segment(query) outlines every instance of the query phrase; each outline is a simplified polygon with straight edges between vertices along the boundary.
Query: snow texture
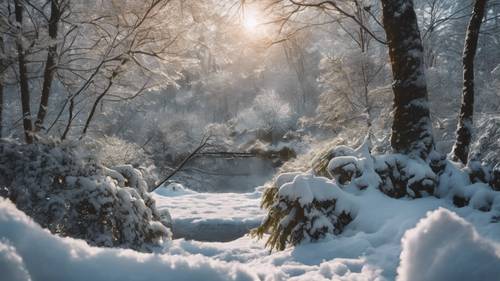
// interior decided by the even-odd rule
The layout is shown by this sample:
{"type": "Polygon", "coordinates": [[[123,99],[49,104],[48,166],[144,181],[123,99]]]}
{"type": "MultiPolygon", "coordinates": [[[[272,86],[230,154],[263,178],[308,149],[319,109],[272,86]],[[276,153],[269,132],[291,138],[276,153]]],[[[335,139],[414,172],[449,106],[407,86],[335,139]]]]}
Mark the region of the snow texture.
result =
{"type": "Polygon", "coordinates": [[[172,214],[173,234],[174,238],[179,238],[192,239],[200,241],[228,241],[236,239],[246,234],[249,230],[258,226],[264,216],[264,212],[259,207],[261,192],[257,191],[250,193],[199,193],[191,190],[177,183],[173,183],[163,187],[158,188],[153,194],[153,198],[157,203],[161,212],[166,209],[172,214]]]}
{"type": "Polygon", "coordinates": [[[472,225],[457,215],[445,209],[440,208],[421,220],[414,229],[407,231],[402,241],[401,265],[398,269],[399,276],[398,281],[454,280],[467,280],[471,281],[492,280],[500,277],[500,244],[483,239],[477,232],[472,225]]]}
{"type": "MultiPolygon", "coordinates": [[[[4,246],[0,247],[0,266],[9,268],[2,277],[14,276],[6,280],[105,280],[155,280],[165,278],[169,280],[265,280],[269,281],[302,280],[422,280],[421,274],[432,269],[427,280],[451,281],[469,279],[456,279],[454,273],[459,265],[471,270],[463,276],[473,275],[474,258],[482,261],[481,268],[485,272],[482,280],[495,280],[495,275],[488,275],[498,271],[498,254],[484,248],[498,249],[500,233],[500,223],[492,223],[492,219],[499,214],[495,211],[481,212],[470,207],[457,208],[447,199],[428,197],[412,200],[390,198],[376,189],[370,188],[354,194],[344,194],[357,206],[356,217],[345,228],[343,233],[337,236],[329,235],[314,243],[305,243],[270,254],[263,241],[245,236],[229,242],[207,242],[179,239],[168,242],[161,253],[145,254],[130,250],[89,247],[84,241],[57,237],[42,229],[7,200],[0,200],[0,241],[4,246]],[[431,260],[436,261],[439,267],[420,267],[430,265],[431,260]],[[490,263],[483,262],[485,257],[496,257],[490,263]],[[458,263],[458,256],[461,262],[471,262],[471,267],[458,263]],[[454,258],[439,259],[441,253],[445,256],[454,258]],[[54,264],[58,265],[59,270],[51,270],[54,264]]],[[[243,216],[248,210],[246,217],[250,218],[254,210],[258,210],[258,194],[250,196],[227,194],[187,193],[168,196],[154,195],[160,208],[169,207],[176,214],[193,221],[201,215],[187,210],[200,206],[200,200],[215,199],[217,195],[224,199],[211,202],[220,219],[234,218],[235,206],[240,205],[239,215],[243,216]]],[[[206,221],[216,228],[217,220],[206,221]]]]}
{"type": "Polygon", "coordinates": [[[19,209],[25,212],[42,226],[59,235],[83,239],[95,246],[130,248],[146,252],[162,244],[163,240],[169,239],[171,235],[165,213],[162,219],[156,209],[154,200],[147,191],[148,187],[141,172],[129,165],[117,166],[111,169],[104,167],[86,155],[80,155],[77,149],[70,145],[59,145],[39,143],[31,145],[22,145],[3,139],[0,143],[0,195],[11,199],[19,209]]]}
{"type": "Polygon", "coordinates": [[[12,245],[1,242],[0,247],[0,269],[9,268],[6,271],[2,270],[2,280],[8,281],[19,280],[52,280],[56,281],[71,280],[158,280],[162,279],[179,281],[184,280],[242,280],[257,280],[256,275],[243,267],[239,264],[213,260],[199,255],[192,255],[188,257],[154,254],[145,254],[123,249],[110,249],[91,247],[83,241],[70,238],[60,238],[41,228],[23,213],[21,212],[8,200],[0,199],[0,237],[12,245]]]}

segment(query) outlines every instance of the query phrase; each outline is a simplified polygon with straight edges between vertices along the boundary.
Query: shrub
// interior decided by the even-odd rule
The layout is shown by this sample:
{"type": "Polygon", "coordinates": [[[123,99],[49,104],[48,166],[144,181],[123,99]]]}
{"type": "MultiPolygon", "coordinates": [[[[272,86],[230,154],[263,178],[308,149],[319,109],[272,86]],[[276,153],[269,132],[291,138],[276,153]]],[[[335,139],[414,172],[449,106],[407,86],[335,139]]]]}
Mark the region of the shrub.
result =
{"type": "MultiPolygon", "coordinates": [[[[278,188],[269,188],[265,196],[274,197],[273,204],[268,204],[270,201],[265,200],[264,206],[268,207],[269,213],[260,226],[252,231],[252,234],[261,238],[267,231],[270,235],[265,245],[271,249],[282,250],[289,244],[294,245],[307,241],[315,241],[324,237],[328,234],[340,234],[345,226],[352,220],[352,213],[353,207],[345,197],[342,190],[332,182],[325,178],[311,175],[298,175],[290,182],[285,183],[278,188]],[[342,208],[337,202],[342,201],[342,208]]],[[[284,174],[277,182],[289,180],[293,174],[284,174]]]]}
{"type": "Polygon", "coordinates": [[[169,229],[160,222],[160,215],[155,207],[155,201],[147,192],[147,185],[140,171],[129,165],[119,166],[109,169],[99,164],[97,160],[84,154],[73,146],[67,144],[41,143],[29,145],[21,145],[11,141],[1,140],[0,145],[0,186],[2,190],[2,196],[7,197],[21,210],[30,216],[42,226],[57,234],[86,240],[89,244],[97,246],[130,248],[141,251],[151,251],[154,246],[171,237],[169,229]]]}
{"type": "Polygon", "coordinates": [[[428,161],[415,157],[399,154],[391,154],[373,155],[370,151],[370,142],[366,138],[362,145],[355,149],[344,146],[340,146],[319,155],[312,164],[312,170],[304,175],[298,172],[281,174],[264,190],[261,207],[268,210],[268,214],[260,226],[251,232],[261,239],[266,232],[270,234],[265,246],[271,249],[282,250],[288,245],[296,245],[304,241],[315,241],[329,234],[337,235],[356,217],[356,207],[345,193],[358,194],[367,188],[376,189],[393,198],[435,196],[449,200],[459,207],[467,206],[486,212],[493,210],[500,211],[500,194],[499,190],[500,165],[490,169],[473,160],[466,169],[458,164],[447,160],[445,155],[435,152],[430,153],[428,161]],[[325,173],[332,180],[322,177],[325,173]]]}

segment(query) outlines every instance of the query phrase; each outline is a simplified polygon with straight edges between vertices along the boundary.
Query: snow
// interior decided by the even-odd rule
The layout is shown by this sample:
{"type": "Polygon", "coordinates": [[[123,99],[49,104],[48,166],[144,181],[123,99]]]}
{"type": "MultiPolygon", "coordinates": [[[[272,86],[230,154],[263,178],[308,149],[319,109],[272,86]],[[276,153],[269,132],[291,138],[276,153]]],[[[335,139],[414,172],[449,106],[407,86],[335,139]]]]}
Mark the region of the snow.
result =
{"type": "Polygon", "coordinates": [[[236,239],[235,226],[246,228],[259,223],[265,215],[259,208],[261,188],[252,193],[199,193],[178,185],[159,188],[153,195],[157,205],[161,210],[170,209],[174,222],[173,232],[178,227],[201,240],[224,239],[227,232],[234,236],[227,242],[213,242],[179,239],[167,242],[162,250],[152,254],[139,253],[131,250],[99,248],[89,246],[81,240],[57,237],[42,229],[6,200],[0,199],[0,269],[8,268],[8,272],[2,270],[2,280],[90,280],[155,280],[161,278],[172,280],[260,280],[273,281],[296,280],[415,280],[494,280],[500,274],[500,223],[492,223],[493,218],[499,215],[499,209],[483,212],[468,206],[460,209],[454,206],[450,197],[438,198],[432,196],[412,200],[390,198],[375,188],[370,188],[352,193],[347,190],[338,190],[332,181],[305,173],[282,176],[283,190],[306,188],[316,196],[324,196],[314,190],[327,187],[335,191],[325,191],[327,198],[333,192],[339,193],[346,206],[341,208],[356,207],[353,221],[345,227],[344,232],[338,236],[330,235],[314,243],[302,243],[295,247],[289,247],[282,251],[270,253],[264,244],[265,239],[257,240],[246,235],[236,239]],[[60,270],[50,270],[55,263],[60,270]],[[223,223],[231,224],[233,228],[226,227],[223,223]]]}
{"type": "Polygon", "coordinates": [[[171,184],[166,187],[160,187],[152,194],[159,209],[169,211],[173,220],[173,230],[174,238],[182,237],[188,239],[192,239],[204,241],[227,241],[236,239],[246,234],[249,230],[258,226],[263,218],[264,212],[259,208],[261,192],[257,191],[250,193],[199,193],[186,188],[179,184],[171,184]]]}
{"type": "MultiPolygon", "coordinates": [[[[270,254],[268,250],[264,248],[263,241],[257,241],[247,236],[227,243],[213,242],[188,241],[181,239],[173,241],[167,253],[185,256],[200,254],[218,260],[227,262],[236,261],[243,263],[259,276],[263,280],[395,280],[400,272],[406,272],[407,268],[397,269],[408,265],[408,260],[401,262],[400,257],[402,249],[408,252],[408,233],[425,233],[425,228],[431,226],[435,229],[439,229],[443,223],[442,219],[437,220],[434,215],[430,215],[430,220],[423,226],[419,221],[428,215],[429,211],[437,210],[438,214],[444,212],[445,208],[457,213],[453,218],[464,217],[468,222],[469,228],[475,228],[477,242],[489,239],[500,240],[500,224],[490,222],[494,213],[478,211],[469,207],[455,208],[449,200],[427,197],[414,200],[396,199],[390,198],[375,189],[370,188],[354,195],[346,194],[358,208],[356,217],[339,236],[330,235],[315,243],[303,243],[298,246],[270,254]],[[401,243],[402,236],[405,242],[401,243]],[[417,224],[417,230],[413,229],[417,224]]],[[[449,229],[445,229],[436,237],[428,237],[446,245],[448,238],[455,239],[449,229]]],[[[435,255],[435,250],[441,248],[434,246],[421,251],[421,255],[435,255]]],[[[458,280],[441,275],[442,279],[426,279],[429,280],[458,280]]],[[[493,264],[485,269],[491,269],[497,264],[493,264]]],[[[466,259],[475,258],[467,255],[466,259]]],[[[315,179],[316,184],[321,180],[315,179]]],[[[426,238],[420,235],[419,239],[426,238]]],[[[418,275],[412,275],[416,279],[418,275]]]]}
{"type": "Polygon", "coordinates": [[[158,280],[166,278],[170,280],[257,280],[256,275],[245,268],[240,264],[232,262],[217,261],[198,255],[190,255],[189,257],[157,254],[143,254],[131,250],[98,248],[89,246],[84,241],[67,238],[61,238],[51,235],[48,231],[41,228],[23,213],[16,209],[10,201],[0,199],[0,237],[11,244],[10,248],[4,241],[0,246],[0,254],[1,268],[8,267],[7,271],[2,271],[2,280],[8,281],[15,280],[83,280],[158,280]]]}
{"type": "Polygon", "coordinates": [[[5,280],[14,281],[24,281],[31,280],[29,274],[26,269],[22,258],[18,254],[13,246],[6,242],[5,242],[3,238],[0,242],[0,272],[2,272],[2,276],[5,280]]]}
{"type": "Polygon", "coordinates": [[[322,201],[335,199],[339,199],[339,201],[348,200],[343,198],[343,194],[338,186],[333,183],[332,181],[322,177],[316,177],[310,174],[296,176],[293,181],[285,184],[280,187],[279,192],[280,197],[288,198],[291,201],[298,200],[302,207],[313,202],[314,200],[318,201],[322,201]]]}
{"type": "Polygon", "coordinates": [[[425,219],[420,221],[414,229],[408,231],[403,238],[403,249],[401,255],[401,265],[398,270],[399,275],[398,281],[409,280],[413,281],[438,280],[492,280],[500,277],[500,244],[482,239],[472,225],[457,215],[445,209],[441,208],[429,214],[425,219]]]}

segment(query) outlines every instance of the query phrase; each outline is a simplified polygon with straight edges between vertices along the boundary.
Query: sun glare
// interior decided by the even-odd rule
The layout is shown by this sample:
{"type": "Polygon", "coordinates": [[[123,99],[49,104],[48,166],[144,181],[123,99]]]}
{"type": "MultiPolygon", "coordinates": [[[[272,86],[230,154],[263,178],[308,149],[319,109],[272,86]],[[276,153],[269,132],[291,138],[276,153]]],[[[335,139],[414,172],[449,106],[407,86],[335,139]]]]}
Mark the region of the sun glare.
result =
{"type": "Polygon", "coordinates": [[[242,20],[242,24],[245,29],[249,31],[256,31],[260,23],[258,17],[257,12],[253,9],[246,9],[243,14],[242,20]]]}
{"type": "Polygon", "coordinates": [[[253,30],[257,27],[258,23],[256,19],[254,17],[246,16],[244,19],[243,24],[245,28],[249,30],[253,30]]]}

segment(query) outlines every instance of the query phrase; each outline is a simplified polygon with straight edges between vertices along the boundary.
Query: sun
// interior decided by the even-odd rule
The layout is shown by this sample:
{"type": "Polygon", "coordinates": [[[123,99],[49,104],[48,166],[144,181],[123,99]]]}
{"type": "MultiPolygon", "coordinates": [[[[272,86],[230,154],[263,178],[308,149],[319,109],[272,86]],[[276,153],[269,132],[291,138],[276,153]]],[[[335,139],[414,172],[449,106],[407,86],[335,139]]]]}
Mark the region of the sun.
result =
{"type": "Polygon", "coordinates": [[[258,22],[256,18],[252,16],[248,16],[247,14],[243,20],[243,25],[246,29],[251,31],[252,30],[256,30],[254,29],[258,26],[258,22]]]}
{"type": "Polygon", "coordinates": [[[260,23],[258,15],[255,9],[249,8],[247,10],[246,8],[242,15],[242,24],[244,28],[248,31],[256,31],[261,23],[260,23]]]}

